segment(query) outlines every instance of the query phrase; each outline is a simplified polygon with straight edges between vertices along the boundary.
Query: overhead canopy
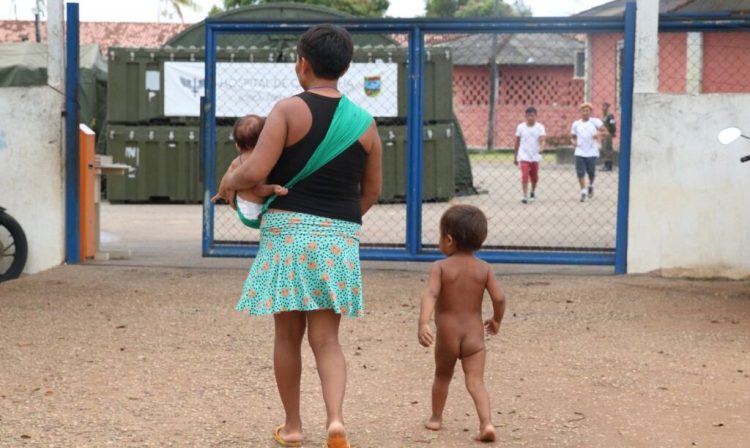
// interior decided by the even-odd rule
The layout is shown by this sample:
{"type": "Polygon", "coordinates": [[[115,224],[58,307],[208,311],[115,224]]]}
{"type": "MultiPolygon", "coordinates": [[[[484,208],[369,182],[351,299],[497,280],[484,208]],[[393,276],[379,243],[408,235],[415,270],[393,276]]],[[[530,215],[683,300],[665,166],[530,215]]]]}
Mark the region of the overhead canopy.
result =
{"type": "MultiPolygon", "coordinates": [[[[230,21],[296,20],[305,20],[346,19],[354,16],[329,8],[297,3],[272,3],[231,9],[213,18],[230,21]]],[[[269,46],[277,48],[288,48],[296,46],[298,34],[274,35],[245,33],[237,35],[220,35],[217,44],[222,47],[231,46],[260,47],[269,46]]],[[[205,22],[199,22],[168,40],[164,46],[203,47],[205,38],[205,22]]],[[[392,39],[381,34],[352,34],[355,45],[363,46],[392,45],[398,44],[392,39]]]]}
{"type": "MultiPolygon", "coordinates": [[[[47,45],[33,42],[0,43],[0,87],[26,87],[47,85],[47,45]]],[[[79,98],[81,122],[98,131],[106,115],[106,99],[107,63],[102,57],[98,45],[81,45],[80,50],[80,83],[79,98]]]]}

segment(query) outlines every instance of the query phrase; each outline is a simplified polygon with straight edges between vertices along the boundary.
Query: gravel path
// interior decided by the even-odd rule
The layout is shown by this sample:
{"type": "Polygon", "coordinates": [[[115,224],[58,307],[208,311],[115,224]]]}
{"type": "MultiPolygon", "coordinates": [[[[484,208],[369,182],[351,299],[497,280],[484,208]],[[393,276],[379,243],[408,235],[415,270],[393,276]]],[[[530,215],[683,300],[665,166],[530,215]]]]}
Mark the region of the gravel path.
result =
{"type": "MultiPolygon", "coordinates": [[[[0,447],[44,446],[67,447],[274,447],[269,434],[283,416],[274,385],[271,364],[272,319],[244,317],[232,309],[246,272],[236,269],[177,269],[98,266],[63,267],[0,285],[0,447]]],[[[500,447],[747,447],[750,418],[750,282],[698,281],[636,277],[500,274],[510,301],[500,336],[490,339],[487,378],[500,447]]],[[[418,299],[426,277],[425,273],[400,271],[365,271],[367,316],[360,320],[346,320],[341,333],[350,371],[345,411],[354,447],[450,447],[479,446],[469,440],[478,424],[459,370],[449,399],[444,430],[436,434],[420,428],[428,412],[432,356],[415,341],[418,299]]],[[[324,411],[311,351],[304,349],[303,404],[308,446],[322,446],[324,411]]]]}

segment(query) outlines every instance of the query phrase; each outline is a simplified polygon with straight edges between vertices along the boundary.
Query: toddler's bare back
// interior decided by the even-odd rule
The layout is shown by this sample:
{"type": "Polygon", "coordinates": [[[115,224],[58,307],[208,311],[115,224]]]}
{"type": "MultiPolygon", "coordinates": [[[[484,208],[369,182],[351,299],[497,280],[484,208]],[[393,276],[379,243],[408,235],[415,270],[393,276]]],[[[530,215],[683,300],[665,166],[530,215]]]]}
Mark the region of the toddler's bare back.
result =
{"type": "Polygon", "coordinates": [[[435,322],[437,329],[438,346],[451,352],[458,357],[468,356],[484,348],[484,328],[482,318],[482,302],[490,270],[489,265],[473,256],[458,256],[450,257],[440,263],[441,269],[441,281],[440,294],[435,306],[435,322]]]}

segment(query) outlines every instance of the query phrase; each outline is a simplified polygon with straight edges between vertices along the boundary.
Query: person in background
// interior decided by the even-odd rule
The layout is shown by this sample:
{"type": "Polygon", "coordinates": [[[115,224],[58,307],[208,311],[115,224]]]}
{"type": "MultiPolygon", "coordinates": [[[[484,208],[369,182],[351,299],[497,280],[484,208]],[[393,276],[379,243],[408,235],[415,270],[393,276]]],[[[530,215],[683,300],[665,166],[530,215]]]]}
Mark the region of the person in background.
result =
{"type": "Polygon", "coordinates": [[[601,120],[591,116],[593,109],[591,103],[584,103],[579,106],[581,118],[573,123],[571,130],[572,143],[575,145],[576,173],[579,181],[580,191],[580,202],[593,198],[594,194],[594,183],[596,171],[596,164],[600,154],[600,143],[602,135],[607,132],[601,120]],[[587,188],[586,179],[587,174],[589,181],[587,188]]]}
{"type": "Polygon", "coordinates": [[[615,154],[613,143],[613,140],[616,136],[616,120],[614,114],[609,111],[610,105],[607,101],[601,104],[602,110],[602,118],[604,126],[608,130],[608,135],[604,135],[602,139],[602,156],[604,164],[602,171],[612,171],[615,154]]]}
{"type": "Polygon", "coordinates": [[[515,147],[514,164],[520,165],[522,176],[522,185],[523,197],[521,202],[525,204],[532,202],[536,199],[536,194],[535,190],[538,183],[539,162],[542,160],[542,153],[544,152],[546,131],[543,125],[536,121],[537,111],[534,107],[529,107],[525,112],[525,122],[520,123],[517,127],[515,147]],[[528,194],[529,180],[531,183],[531,190],[528,194]]]}

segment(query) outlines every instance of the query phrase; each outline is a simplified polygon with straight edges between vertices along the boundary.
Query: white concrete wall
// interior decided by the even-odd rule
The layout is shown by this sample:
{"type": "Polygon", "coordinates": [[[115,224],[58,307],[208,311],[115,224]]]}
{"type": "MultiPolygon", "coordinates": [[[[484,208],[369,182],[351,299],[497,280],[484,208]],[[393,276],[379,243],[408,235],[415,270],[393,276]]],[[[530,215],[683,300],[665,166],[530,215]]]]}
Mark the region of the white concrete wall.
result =
{"type": "Polygon", "coordinates": [[[0,203],[23,226],[29,245],[29,253],[25,273],[33,273],[59,265],[64,261],[64,196],[61,119],[60,115],[64,100],[61,94],[48,87],[27,88],[0,88],[0,203]]]}
{"type": "Polygon", "coordinates": [[[640,273],[658,270],[699,277],[705,276],[750,277],[750,163],[740,164],[739,157],[750,153],[750,141],[741,139],[728,146],[720,145],[716,136],[719,130],[730,125],[738,126],[750,135],[750,94],[679,95],[636,93],[634,99],[633,136],[631,166],[628,265],[628,273],[640,273]]]}

